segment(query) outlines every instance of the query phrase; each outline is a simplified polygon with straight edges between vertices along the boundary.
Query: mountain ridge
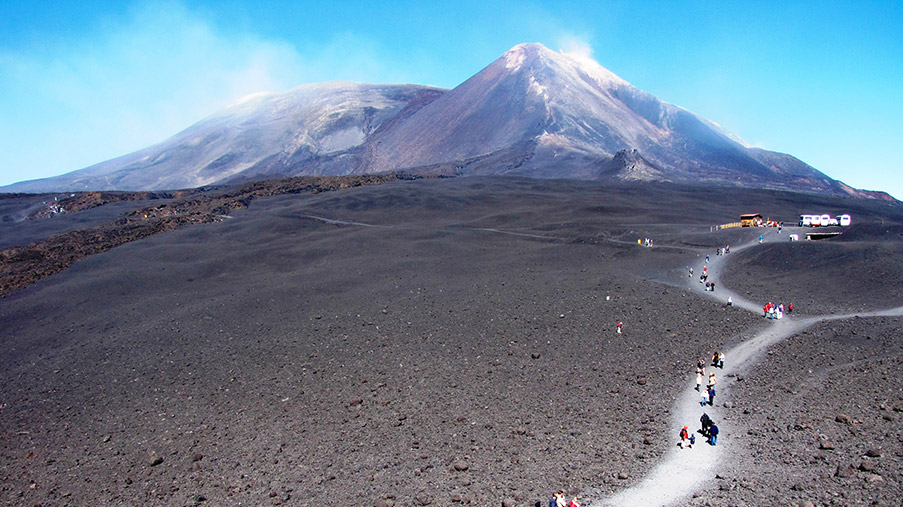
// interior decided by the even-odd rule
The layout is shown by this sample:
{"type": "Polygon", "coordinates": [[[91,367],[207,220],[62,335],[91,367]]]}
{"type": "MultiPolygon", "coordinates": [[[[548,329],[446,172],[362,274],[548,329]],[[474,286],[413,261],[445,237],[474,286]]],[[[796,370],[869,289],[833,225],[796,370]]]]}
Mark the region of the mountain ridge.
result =
{"type": "Polygon", "coordinates": [[[518,44],[473,76],[451,90],[419,85],[334,82],[305,84],[283,93],[260,93],[245,97],[154,146],[59,176],[8,185],[0,191],[159,190],[286,176],[363,174],[451,165],[462,175],[516,175],[544,178],[607,180],[612,182],[657,181],[778,189],[893,200],[887,193],[855,189],[826,175],[790,155],[754,148],[716,123],[642,91],[586,56],[556,52],[536,43],[518,44]]]}

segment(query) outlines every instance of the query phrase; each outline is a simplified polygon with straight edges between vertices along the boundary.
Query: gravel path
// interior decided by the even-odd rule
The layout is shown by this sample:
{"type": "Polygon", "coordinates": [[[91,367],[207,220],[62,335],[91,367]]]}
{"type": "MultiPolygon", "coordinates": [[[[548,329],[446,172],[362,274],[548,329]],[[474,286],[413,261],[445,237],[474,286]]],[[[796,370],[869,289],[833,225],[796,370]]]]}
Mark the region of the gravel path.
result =
{"type": "MultiPolygon", "coordinates": [[[[611,506],[661,506],[678,504],[703,488],[706,482],[713,478],[723,461],[736,451],[730,439],[731,424],[723,419],[718,404],[702,409],[699,404],[700,393],[695,390],[695,375],[689,375],[687,387],[675,402],[670,425],[676,443],[678,430],[688,424],[691,432],[698,428],[699,418],[704,411],[718,424],[722,436],[717,447],[706,444],[704,437],[697,433],[697,444],[691,449],[683,449],[675,445],[649,475],[637,484],[614,495],[591,503],[592,507],[611,506]]],[[[717,395],[723,401],[730,392],[730,387],[737,375],[751,368],[771,346],[794,335],[819,322],[856,317],[903,316],[903,306],[886,310],[839,315],[829,315],[800,318],[787,317],[779,320],[768,321],[751,337],[725,352],[725,368],[717,371],[718,383],[717,395]]],[[[748,300],[731,290],[717,284],[717,290],[703,293],[724,302],[731,296],[733,305],[758,314],[761,310],[762,304],[748,300]]],[[[725,256],[711,255],[708,264],[709,278],[716,280],[726,260],[725,256]]],[[[695,275],[686,279],[686,287],[699,292],[703,288],[695,275]]],[[[732,253],[757,246],[759,241],[754,241],[732,248],[732,253]]],[[[765,233],[765,240],[781,239],[773,230],[765,233]]],[[[695,274],[700,274],[705,263],[703,259],[694,266],[695,274]]]]}

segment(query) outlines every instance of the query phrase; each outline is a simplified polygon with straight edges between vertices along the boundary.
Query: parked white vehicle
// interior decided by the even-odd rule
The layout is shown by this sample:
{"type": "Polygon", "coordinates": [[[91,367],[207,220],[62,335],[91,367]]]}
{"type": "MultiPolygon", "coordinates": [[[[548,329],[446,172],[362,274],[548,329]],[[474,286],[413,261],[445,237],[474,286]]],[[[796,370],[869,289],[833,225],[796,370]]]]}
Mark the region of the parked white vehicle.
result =
{"type": "Polygon", "coordinates": [[[851,218],[849,214],[840,215],[836,217],[832,217],[828,214],[823,214],[819,215],[799,215],[799,225],[802,226],[820,227],[831,226],[850,226],[851,218]]]}

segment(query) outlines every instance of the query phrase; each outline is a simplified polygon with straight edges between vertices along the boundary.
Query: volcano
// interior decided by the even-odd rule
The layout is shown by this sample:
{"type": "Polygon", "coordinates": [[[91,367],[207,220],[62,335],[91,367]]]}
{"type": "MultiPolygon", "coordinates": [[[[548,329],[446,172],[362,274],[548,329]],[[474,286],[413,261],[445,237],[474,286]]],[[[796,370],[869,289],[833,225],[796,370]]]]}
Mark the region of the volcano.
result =
{"type": "Polygon", "coordinates": [[[362,174],[397,170],[416,171],[439,167],[464,175],[501,175],[622,182],[655,181],[702,185],[776,189],[892,200],[886,193],[856,190],[826,175],[792,156],[752,147],[716,123],[638,89],[586,56],[551,51],[541,44],[519,44],[465,82],[451,90],[415,85],[379,85],[356,83],[325,83],[304,85],[284,93],[263,93],[249,96],[154,146],[61,176],[9,185],[3,191],[154,190],[192,187],[285,176],[362,174]]]}

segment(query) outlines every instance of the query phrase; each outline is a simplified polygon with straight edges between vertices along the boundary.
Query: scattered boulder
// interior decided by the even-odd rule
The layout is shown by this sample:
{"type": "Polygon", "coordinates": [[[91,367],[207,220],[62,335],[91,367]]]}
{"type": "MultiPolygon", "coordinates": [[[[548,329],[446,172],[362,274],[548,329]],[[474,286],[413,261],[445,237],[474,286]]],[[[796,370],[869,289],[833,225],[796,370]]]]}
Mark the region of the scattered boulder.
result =
{"type": "Polygon", "coordinates": [[[459,472],[466,471],[469,469],[469,465],[465,462],[461,460],[456,460],[453,464],[453,468],[454,470],[459,472]]]}
{"type": "Polygon", "coordinates": [[[839,423],[850,425],[852,424],[852,419],[847,415],[843,413],[838,413],[835,418],[835,421],[839,423]]]}
{"type": "Polygon", "coordinates": [[[414,499],[414,504],[420,506],[424,506],[432,504],[432,497],[425,493],[417,495],[414,499]]]}
{"type": "Polygon", "coordinates": [[[151,452],[149,455],[149,460],[148,462],[149,466],[154,467],[159,465],[163,463],[164,460],[162,456],[157,455],[156,452],[151,452]]]}
{"type": "Polygon", "coordinates": [[[872,472],[874,471],[876,467],[875,463],[869,460],[863,460],[859,465],[858,469],[861,471],[866,472],[872,472]]]}
{"type": "Polygon", "coordinates": [[[842,479],[848,479],[856,474],[856,472],[851,465],[837,465],[837,469],[834,473],[834,477],[839,477],[842,479]]]}
{"type": "Polygon", "coordinates": [[[880,451],[876,449],[870,449],[866,451],[865,456],[867,456],[873,458],[878,458],[882,455],[880,451]]]}
{"type": "Polygon", "coordinates": [[[515,507],[516,503],[513,499],[505,499],[501,501],[501,507],[515,507]]]}
{"type": "Polygon", "coordinates": [[[394,500],[390,499],[383,499],[376,502],[376,507],[393,507],[396,505],[395,504],[394,500]]]}
{"type": "Polygon", "coordinates": [[[619,472],[617,476],[618,479],[621,480],[625,480],[629,479],[629,475],[625,472],[619,472]]]}

